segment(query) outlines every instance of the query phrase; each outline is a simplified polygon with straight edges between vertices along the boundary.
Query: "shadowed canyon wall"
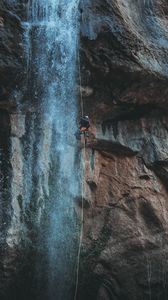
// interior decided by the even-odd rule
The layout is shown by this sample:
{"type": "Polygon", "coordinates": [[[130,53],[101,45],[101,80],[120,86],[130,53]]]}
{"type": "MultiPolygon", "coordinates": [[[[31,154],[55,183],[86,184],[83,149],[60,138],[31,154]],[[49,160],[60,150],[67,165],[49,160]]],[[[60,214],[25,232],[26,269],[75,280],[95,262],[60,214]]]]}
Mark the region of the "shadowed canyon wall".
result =
{"type": "MultiPolygon", "coordinates": [[[[84,104],[84,112],[90,116],[92,133],[87,141],[86,149],[81,149],[81,144],[78,145],[78,155],[81,152],[85,168],[84,201],[84,230],[80,264],[78,295],[78,300],[156,300],[168,299],[167,277],[168,273],[168,237],[167,232],[168,216],[168,98],[167,78],[168,74],[168,42],[167,21],[168,6],[165,0],[94,0],[80,0],[80,9],[81,34],[80,39],[81,87],[84,104]]],[[[1,269],[2,279],[0,283],[2,299],[11,299],[7,292],[17,293],[17,299],[24,299],[26,290],[29,299],[47,298],[46,283],[46,271],[47,259],[44,254],[47,248],[46,232],[48,217],[45,209],[42,216],[43,222],[39,231],[38,218],[44,202],[37,202],[37,193],[34,193],[35,205],[33,201],[27,213],[23,208],[21,193],[23,189],[22,184],[23,164],[22,153],[15,151],[23,140],[30,147],[34,140],[31,128],[36,128],[36,137],[40,131],[38,118],[33,119],[37,106],[32,104],[32,95],[25,90],[27,74],[24,47],[26,36],[21,21],[26,19],[27,1],[19,1],[16,6],[15,1],[3,1],[0,5],[0,68],[1,74],[0,116],[0,134],[1,172],[0,176],[1,194],[1,269]],[[13,212],[18,220],[25,220],[14,226],[19,231],[19,247],[12,243],[9,229],[13,212]],[[36,264],[41,256],[41,264],[36,264]],[[38,277],[35,268],[38,268],[38,277]]],[[[79,192],[76,202],[76,208],[80,217],[81,209],[81,196],[79,192]]],[[[34,160],[38,149],[34,149],[34,160]]],[[[52,170],[51,177],[56,173],[52,170]]],[[[55,182],[51,178],[51,185],[55,182]]]]}

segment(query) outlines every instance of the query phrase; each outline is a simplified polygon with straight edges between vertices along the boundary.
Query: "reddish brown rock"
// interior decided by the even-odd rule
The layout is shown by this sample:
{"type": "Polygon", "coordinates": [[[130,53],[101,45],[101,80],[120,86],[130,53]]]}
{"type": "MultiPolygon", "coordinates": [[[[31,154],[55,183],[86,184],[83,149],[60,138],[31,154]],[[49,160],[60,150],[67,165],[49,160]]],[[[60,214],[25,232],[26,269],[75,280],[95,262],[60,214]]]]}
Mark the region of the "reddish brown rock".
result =
{"type": "Polygon", "coordinates": [[[83,94],[85,111],[90,115],[92,122],[92,131],[96,137],[88,140],[87,147],[85,177],[85,201],[90,204],[84,210],[84,234],[81,261],[80,284],[79,288],[78,299],[116,300],[167,299],[167,277],[168,271],[167,260],[168,252],[167,248],[168,180],[167,170],[168,154],[168,147],[167,140],[168,136],[167,119],[168,104],[167,91],[168,70],[166,61],[168,57],[167,12],[165,1],[124,1],[120,0],[103,2],[98,0],[94,2],[87,0],[82,7],[81,27],[82,33],[82,45],[81,50],[83,94]],[[92,94],[85,93],[85,88],[92,90],[92,94]]]}
{"type": "MultiPolygon", "coordinates": [[[[82,91],[84,103],[84,112],[90,115],[92,136],[87,141],[86,151],[82,153],[85,164],[84,189],[84,231],[79,278],[78,300],[168,300],[168,287],[167,283],[168,269],[167,259],[168,253],[168,238],[167,234],[168,222],[168,107],[168,67],[167,2],[163,0],[153,1],[141,0],[82,0],[81,5],[81,44],[80,55],[81,61],[82,91]]],[[[44,204],[37,196],[35,187],[32,201],[29,210],[23,209],[22,196],[22,178],[20,174],[22,170],[21,144],[28,157],[30,148],[34,149],[34,161],[39,150],[34,146],[34,140],[43,130],[44,141],[51,138],[45,128],[39,128],[39,118],[32,113],[37,109],[31,106],[31,99],[28,98],[23,111],[16,115],[16,99],[20,104],[24,97],[24,82],[25,78],[23,52],[23,30],[20,19],[24,20],[27,1],[6,1],[2,0],[0,4],[0,71],[1,75],[0,90],[0,130],[2,161],[0,180],[2,191],[1,214],[1,260],[0,269],[3,279],[0,283],[1,297],[10,299],[14,292],[19,293],[20,299],[27,297],[36,299],[38,291],[47,299],[45,270],[46,264],[45,258],[41,259],[42,253],[47,252],[47,243],[42,238],[43,244],[39,251],[41,268],[38,288],[34,277],[37,243],[38,219],[44,204]],[[9,188],[13,178],[13,198],[9,188]],[[29,245],[24,241],[25,231],[28,236],[29,245]],[[13,231],[9,231],[12,219],[13,231]],[[7,248],[7,241],[11,248],[7,248]]],[[[78,212],[81,208],[81,194],[78,198],[78,212]]],[[[35,173],[33,179],[36,188],[37,177],[35,173]]],[[[41,235],[46,231],[45,225],[41,235]]],[[[47,177],[49,173],[47,168],[47,174],[42,175],[47,177]]],[[[44,154],[43,160],[47,161],[44,154]]]]}

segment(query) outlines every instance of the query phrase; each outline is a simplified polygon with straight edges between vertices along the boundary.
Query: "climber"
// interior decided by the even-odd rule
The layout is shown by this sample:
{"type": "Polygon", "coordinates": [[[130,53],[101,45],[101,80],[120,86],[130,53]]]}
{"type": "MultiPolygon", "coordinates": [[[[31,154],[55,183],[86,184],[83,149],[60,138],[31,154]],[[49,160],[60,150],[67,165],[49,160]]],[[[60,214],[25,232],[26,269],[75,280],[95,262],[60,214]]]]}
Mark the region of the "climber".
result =
{"type": "Polygon", "coordinates": [[[86,132],[87,132],[90,126],[90,124],[89,117],[87,116],[83,116],[82,118],[81,116],[80,125],[80,131],[81,133],[86,132]]]}
{"type": "Polygon", "coordinates": [[[83,134],[88,137],[88,132],[90,127],[90,123],[89,118],[88,116],[84,116],[82,117],[81,117],[79,125],[79,129],[78,130],[75,134],[76,138],[79,139],[81,138],[79,137],[83,134]]]}

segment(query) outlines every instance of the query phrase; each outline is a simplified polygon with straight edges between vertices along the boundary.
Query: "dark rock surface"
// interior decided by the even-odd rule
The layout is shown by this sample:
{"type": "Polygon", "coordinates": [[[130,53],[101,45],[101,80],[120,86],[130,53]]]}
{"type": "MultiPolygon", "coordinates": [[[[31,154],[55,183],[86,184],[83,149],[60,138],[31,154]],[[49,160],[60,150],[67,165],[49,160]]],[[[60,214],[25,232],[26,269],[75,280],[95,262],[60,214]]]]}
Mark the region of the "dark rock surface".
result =
{"type": "Polygon", "coordinates": [[[10,100],[10,102],[16,101],[19,91],[19,86],[21,86],[21,81],[23,81],[24,74],[24,70],[23,66],[24,62],[23,55],[23,30],[21,24],[21,20],[19,15],[22,7],[18,4],[14,4],[13,1],[1,1],[0,8],[0,59],[1,84],[0,87],[0,105],[3,106],[5,101],[10,100]]]}
{"type": "MultiPolygon", "coordinates": [[[[168,287],[167,283],[168,269],[167,259],[168,255],[168,140],[168,34],[167,30],[168,18],[168,6],[166,0],[81,0],[80,6],[81,12],[81,68],[84,111],[91,117],[93,137],[88,140],[86,153],[83,153],[85,161],[85,178],[84,233],[80,266],[78,300],[84,300],[168,300],[168,287]]],[[[44,253],[47,247],[44,240],[43,249],[35,250],[39,240],[37,222],[40,204],[33,201],[27,209],[22,202],[22,183],[21,176],[22,171],[21,141],[26,149],[27,145],[32,146],[34,136],[32,134],[36,128],[36,135],[44,128],[38,128],[38,117],[34,116],[28,100],[23,112],[17,112],[18,103],[23,100],[24,94],[25,69],[23,44],[24,30],[20,21],[25,19],[27,1],[9,1],[1,0],[0,7],[0,134],[1,171],[0,176],[1,195],[0,220],[0,252],[1,256],[0,269],[0,299],[10,300],[15,293],[17,299],[36,299],[40,290],[39,298],[47,299],[45,287],[46,282],[44,253]],[[39,281],[34,277],[37,255],[42,259],[39,281]]],[[[44,239],[46,222],[45,215],[40,239],[44,239]]],[[[34,174],[35,184],[37,179],[34,174]]],[[[38,149],[34,149],[35,155],[38,149]]]]}
{"type": "Polygon", "coordinates": [[[124,1],[120,0],[112,1],[88,1],[81,2],[81,51],[83,96],[85,111],[91,116],[93,136],[87,142],[88,150],[85,158],[86,164],[86,177],[85,200],[88,204],[84,211],[84,233],[82,257],[81,261],[80,286],[78,299],[93,299],[102,300],[116,299],[121,300],[130,299],[167,299],[167,281],[168,267],[166,262],[168,254],[167,233],[167,221],[168,177],[167,173],[168,153],[167,147],[168,135],[167,121],[168,115],[168,103],[167,90],[168,75],[167,60],[168,56],[167,11],[167,1],[124,1]]]}

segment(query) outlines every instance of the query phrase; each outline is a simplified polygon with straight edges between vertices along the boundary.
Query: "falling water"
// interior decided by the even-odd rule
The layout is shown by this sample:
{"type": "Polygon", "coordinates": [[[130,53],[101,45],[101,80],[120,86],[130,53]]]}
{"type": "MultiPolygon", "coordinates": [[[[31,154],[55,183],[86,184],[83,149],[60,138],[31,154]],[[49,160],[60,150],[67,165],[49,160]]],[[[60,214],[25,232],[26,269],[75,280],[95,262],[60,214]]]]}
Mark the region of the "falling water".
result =
{"type": "MultiPolygon", "coordinates": [[[[76,220],[74,208],[74,199],[78,192],[78,176],[75,171],[75,141],[74,134],[76,127],[77,109],[75,80],[76,82],[76,63],[78,39],[78,4],[79,0],[65,0],[30,0],[28,7],[28,21],[24,24],[25,28],[25,51],[27,59],[27,83],[32,106],[35,112],[29,125],[29,145],[26,146],[25,165],[25,171],[27,175],[25,179],[25,185],[26,203],[28,204],[32,198],[32,186],[34,185],[33,196],[38,207],[37,216],[37,221],[39,228],[42,221],[44,211],[47,211],[47,219],[48,229],[44,236],[46,236],[47,251],[48,255],[46,265],[48,276],[47,280],[48,288],[46,299],[49,300],[55,299],[60,300],[72,299],[72,287],[74,283],[76,263],[76,220]],[[32,152],[37,159],[32,159],[32,152]]],[[[37,264],[37,272],[41,271],[37,264]]]]}

